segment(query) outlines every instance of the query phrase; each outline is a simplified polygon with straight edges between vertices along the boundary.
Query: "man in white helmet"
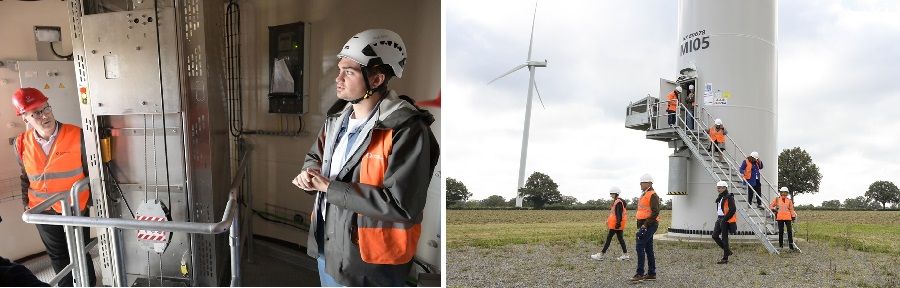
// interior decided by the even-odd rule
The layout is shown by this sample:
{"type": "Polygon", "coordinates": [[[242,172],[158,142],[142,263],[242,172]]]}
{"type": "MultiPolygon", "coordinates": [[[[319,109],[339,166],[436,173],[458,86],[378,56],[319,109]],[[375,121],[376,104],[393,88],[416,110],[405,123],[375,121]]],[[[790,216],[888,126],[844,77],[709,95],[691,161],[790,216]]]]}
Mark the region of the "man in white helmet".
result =
{"type": "Polygon", "coordinates": [[[727,192],[727,182],[723,181],[717,181],[716,188],[718,193],[715,201],[717,209],[717,219],[715,222],[712,237],[716,244],[723,249],[723,258],[716,264],[727,264],[729,256],[733,254],[729,247],[728,237],[729,233],[737,233],[736,218],[736,204],[732,193],[727,192]]]}
{"type": "Polygon", "coordinates": [[[748,192],[748,205],[752,206],[753,199],[755,198],[758,208],[762,209],[761,201],[761,189],[760,170],[764,168],[763,162],[759,158],[758,152],[754,151],[742,163],[739,170],[742,174],[744,180],[749,184],[747,188],[748,192]]]}
{"type": "Polygon", "coordinates": [[[686,115],[685,115],[687,127],[688,129],[693,130],[694,128],[694,121],[693,117],[694,111],[697,105],[695,92],[693,83],[688,88],[689,91],[685,99],[686,115]]]}
{"type": "Polygon", "coordinates": [[[710,145],[708,150],[711,156],[713,152],[718,152],[718,156],[721,161],[722,155],[725,149],[724,143],[725,141],[725,137],[728,133],[727,128],[726,130],[721,119],[714,119],[714,126],[709,128],[708,134],[709,134],[710,145]]]}
{"type": "Polygon", "coordinates": [[[660,200],[653,187],[653,177],[649,174],[643,174],[640,179],[640,186],[642,190],[642,194],[638,201],[635,216],[637,223],[638,230],[636,234],[636,243],[637,265],[636,274],[631,278],[631,282],[656,281],[656,266],[654,249],[653,244],[653,236],[657,230],[659,224],[660,200]],[[645,257],[647,261],[647,268],[646,275],[644,269],[645,257]]]}
{"type": "Polygon", "coordinates": [[[402,78],[407,50],[402,39],[393,31],[382,29],[370,29],[355,35],[343,46],[338,56],[338,74],[335,80],[338,100],[328,112],[321,130],[305,159],[302,172],[293,180],[293,184],[316,195],[307,247],[309,256],[317,259],[321,286],[405,286],[405,280],[410,272],[420,234],[427,189],[439,155],[438,144],[429,126],[435,119],[430,113],[415,106],[411,99],[387,88],[387,83],[393,77],[402,78]]]}

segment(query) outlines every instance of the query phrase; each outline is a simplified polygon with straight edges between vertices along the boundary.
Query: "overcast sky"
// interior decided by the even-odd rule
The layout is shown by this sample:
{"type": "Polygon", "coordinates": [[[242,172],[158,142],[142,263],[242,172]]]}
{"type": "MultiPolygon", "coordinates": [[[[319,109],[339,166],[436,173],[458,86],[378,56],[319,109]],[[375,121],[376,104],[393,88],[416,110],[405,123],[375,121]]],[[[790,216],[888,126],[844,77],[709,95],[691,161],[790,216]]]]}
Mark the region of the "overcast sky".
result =
{"type": "MultiPolygon", "coordinates": [[[[533,59],[548,59],[549,67],[537,69],[536,78],[546,109],[534,98],[526,177],[536,170],[549,175],[558,183],[561,192],[584,201],[608,197],[609,186],[623,187],[623,198],[639,196],[638,178],[645,172],[656,176],[658,192],[665,195],[670,150],[664,142],[645,139],[645,132],[624,128],[624,114],[627,103],[658,92],[658,78],[674,79],[676,60],[676,1],[559,1],[539,2],[534,38],[533,59]]],[[[797,203],[820,205],[822,201],[860,196],[876,179],[900,183],[900,33],[900,1],[778,1],[778,151],[798,146],[809,152],[823,175],[819,194],[798,196],[797,203]]],[[[527,68],[487,86],[487,82],[526,60],[534,1],[445,0],[445,90],[442,154],[442,175],[462,181],[474,195],[471,199],[482,199],[495,194],[506,198],[515,197],[528,77],[527,68]]]]}

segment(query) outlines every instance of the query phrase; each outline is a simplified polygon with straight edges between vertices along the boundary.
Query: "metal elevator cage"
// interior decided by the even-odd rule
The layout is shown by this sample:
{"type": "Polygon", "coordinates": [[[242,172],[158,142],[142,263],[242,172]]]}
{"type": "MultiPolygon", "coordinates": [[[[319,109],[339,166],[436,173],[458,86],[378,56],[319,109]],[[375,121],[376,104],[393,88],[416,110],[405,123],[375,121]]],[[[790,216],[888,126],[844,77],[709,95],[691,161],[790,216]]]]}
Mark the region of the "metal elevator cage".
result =
{"type": "MultiPolygon", "coordinates": [[[[74,58],[92,195],[96,217],[130,219],[147,203],[158,202],[165,213],[164,221],[212,223],[224,212],[232,173],[228,138],[229,122],[225,109],[222,46],[225,6],[222,0],[174,0],[164,1],[128,0],[70,0],[70,7],[74,58]]],[[[153,246],[137,238],[137,231],[117,228],[97,228],[102,282],[113,285],[219,286],[229,274],[226,235],[208,235],[170,232],[161,254],[148,248],[153,246]]]]}

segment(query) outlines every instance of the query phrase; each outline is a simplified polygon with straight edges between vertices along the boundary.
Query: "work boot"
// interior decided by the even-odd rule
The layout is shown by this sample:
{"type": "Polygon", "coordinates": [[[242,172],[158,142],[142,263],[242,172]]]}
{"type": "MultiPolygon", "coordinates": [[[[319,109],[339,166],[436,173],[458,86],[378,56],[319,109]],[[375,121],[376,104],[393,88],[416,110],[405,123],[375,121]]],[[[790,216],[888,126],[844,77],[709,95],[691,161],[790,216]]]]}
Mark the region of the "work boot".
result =
{"type": "Polygon", "coordinates": [[[601,252],[594,254],[590,256],[592,260],[602,261],[604,257],[605,254],[601,252]]]}
{"type": "Polygon", "coordinates": [[[640,282],[644,280],[645,276],[640,274],[637,274],[633,276],[634,277],[630,279],[630,281],[635,282],[640,282]]]}
{"type": "Polygon", "coordinates": [[[648,274],[644,276],[643,281],[656,281],[656,279],[655,274],[648,274]]]}

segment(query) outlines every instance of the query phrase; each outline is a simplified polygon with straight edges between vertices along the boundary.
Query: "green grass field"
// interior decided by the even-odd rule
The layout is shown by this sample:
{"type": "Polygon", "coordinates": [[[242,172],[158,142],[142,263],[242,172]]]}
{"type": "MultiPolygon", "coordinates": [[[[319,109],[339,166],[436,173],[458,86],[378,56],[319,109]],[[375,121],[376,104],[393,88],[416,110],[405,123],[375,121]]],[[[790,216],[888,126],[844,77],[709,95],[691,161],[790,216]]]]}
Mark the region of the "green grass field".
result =
{"type": "MultiPolygon", "coordinates": [[[[607,230],[605,225],[608,211],[521,210],[447,210],[447,224],[448,244],[451,249],[468,246],[481,247],[496,247],[514,244],[573,244],[581,241],[603,243],[607,230]]],[[[900,211],[798,211],[799,217],[795,225],[796,237],[803,238],[798,244],[802,247],[804,241],[813,243],[821,242],[866,252],[876,252],[900,255],[900,211]]],[[[670,225],[671,211],[662,211],[659,233],[664,233],[670,225]]],[[[626,237],[635,233],[634,211],[629,211],[628,222],[625,232],[626,237]]]]}

